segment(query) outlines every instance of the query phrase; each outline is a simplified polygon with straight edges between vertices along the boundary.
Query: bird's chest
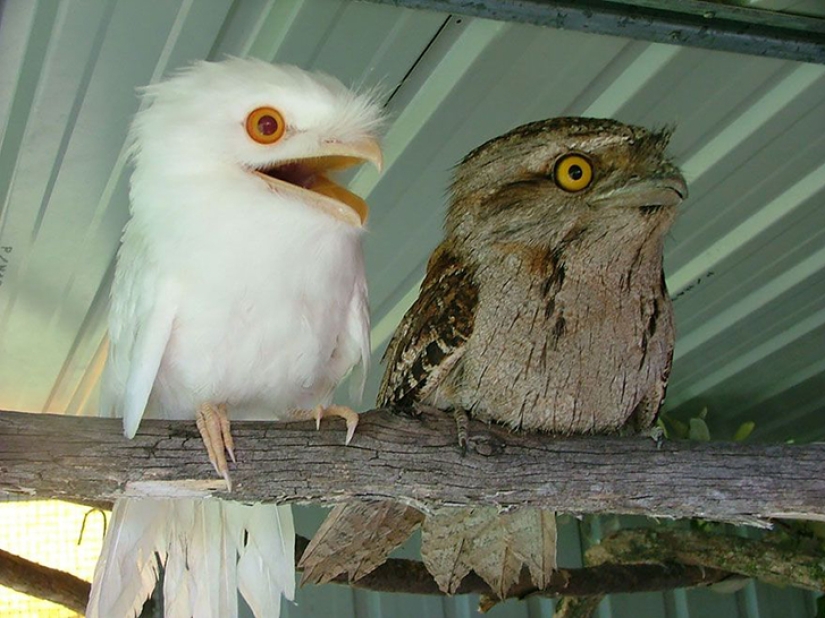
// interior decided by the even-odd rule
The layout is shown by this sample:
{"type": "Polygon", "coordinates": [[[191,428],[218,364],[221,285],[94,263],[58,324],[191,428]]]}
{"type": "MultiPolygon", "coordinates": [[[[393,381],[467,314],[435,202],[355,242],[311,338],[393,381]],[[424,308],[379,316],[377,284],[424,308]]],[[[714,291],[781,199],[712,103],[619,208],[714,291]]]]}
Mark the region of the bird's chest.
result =
{"type": "Polygon", "coordinates": [[[155,396],[168,414],[191,414],[191,408],[203,401],[227,402],[236,410],[266,406],[270,414],[298,407],[312,407],[326,398],[342,375],[331,375],[330,364],[345,323],[360,271],[360,244],[321,234],[300,239],[247,237],[243,242],[222,243],[207,254],[180,259],[173,274],[178,279],[180,298],[171,336],[156,381],[155,396]]]}
{"type": "Polygon", "coordinates": [[[664,373],[673,342],[669,300],[658,298],[654,287],[629,282],[606,267],[595,265],[579,270],[572,266],[539,269],[517,256],[508,256],[498,271],[481,284],[475,326],[461,365],[461,396],[465,405],[477,416],[525,429],[565,433],[606,432],[621,428],[664,373]]]}

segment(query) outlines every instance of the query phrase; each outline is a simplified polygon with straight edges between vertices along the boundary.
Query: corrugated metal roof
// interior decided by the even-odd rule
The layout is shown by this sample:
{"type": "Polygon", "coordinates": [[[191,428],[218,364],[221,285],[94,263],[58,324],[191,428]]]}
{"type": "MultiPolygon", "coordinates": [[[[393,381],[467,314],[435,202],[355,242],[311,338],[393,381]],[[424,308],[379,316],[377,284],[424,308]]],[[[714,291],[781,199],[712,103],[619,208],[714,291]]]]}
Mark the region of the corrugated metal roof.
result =
{"type": "MultiPolygon", "coordinates": [[[[679,335],[667,406],[674,414],[692,414],[707,406],[714,435],[727,436],[744,420],[757,421],[756,437],[767,440],[817,440],[825,438],[825,359],[825,66],[343,0],[83,1],[10,1],[0,8],[0,409],[94,414],[112,264],[127,211],[126,129],[139,104],[134,90],[195,59],[245,55],[327,71],[352,84],[382,87],[391,117],[385,140],[386,168],[380,179],[370,169],[358,173],[350,184],[372,204],[371,232],[365,245],[373,311],[374,367],[367,396],[373,396],[382,369],[378,360],[395,325],[415,297],[428,255],[439,240],[451,167],[474,146],[523,122],[558,115],[607,116],[646,126],[677,124],[671,150],[689,180],[691,196],[667,244],[666,272],[675,303],[679,335]]],[[[404,615],[397,602],[353,592],[353,605],[338,615],[404,615]]],[[[464,601],[418,599],[410,614],[469,616],[464,601]]],[[[656,595],[654,615],[688,616],[696,596],[680,597],[656,595]]],[[[762,593],[757,589],[738,597],[731,615],[750,615],[762,593]]],[[[818,3],[764,1],[762,5],[816,14],[818,3]]],[[[549,615],[548,605],[527,604],[528,615],[549,615]]],[[[321,591],[305,605],[323,604],[321,591]]],[[[623,615],[623,601],[616,600],[615,615],[623,615]]]]}

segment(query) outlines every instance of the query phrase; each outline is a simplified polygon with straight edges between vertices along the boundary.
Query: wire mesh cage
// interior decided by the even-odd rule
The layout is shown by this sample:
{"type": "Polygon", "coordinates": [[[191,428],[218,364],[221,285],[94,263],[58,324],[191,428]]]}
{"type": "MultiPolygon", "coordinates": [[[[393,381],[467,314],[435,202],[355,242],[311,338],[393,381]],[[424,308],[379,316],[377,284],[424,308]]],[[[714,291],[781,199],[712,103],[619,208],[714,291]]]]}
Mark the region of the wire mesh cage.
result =
{"type": "MultiPolygon", "coordinates": [[[[101,510],[54,500],[24,500],[0,497],[0,548],[39,564],[70,573],[90,582],[101,547],[108,513],[101,510]]],[[[0,616],[7,618],[75,618],[78,614],[62,606],[0,586],[0,616]]]]}

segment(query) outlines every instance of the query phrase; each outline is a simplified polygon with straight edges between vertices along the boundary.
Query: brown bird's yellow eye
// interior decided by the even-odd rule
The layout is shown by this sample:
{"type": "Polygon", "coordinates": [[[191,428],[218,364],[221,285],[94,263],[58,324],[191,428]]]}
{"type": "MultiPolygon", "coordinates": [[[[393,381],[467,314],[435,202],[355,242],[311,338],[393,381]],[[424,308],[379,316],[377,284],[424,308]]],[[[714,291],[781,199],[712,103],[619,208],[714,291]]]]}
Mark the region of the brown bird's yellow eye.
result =
{"type": "Polygon", "coordinates": [[[593,171],[591,163],[582,155],[574,154],[569,154],[560,158],[557,162],[554,169],[554,176],[556,184],[562,189],[569,192],[578,192],[584,190],[591,184],[593,177],[593,171]]]}
{"type": "Polygon", "coordinates": [[[246,122],[246,130],[249,136],[258,143],[267,145],[272,144],[279,140],[283,135],[286,128],[286,124],[282,115],[276,109],[269,107],[260,107],[251,112],[248,116],[246,122]]]}

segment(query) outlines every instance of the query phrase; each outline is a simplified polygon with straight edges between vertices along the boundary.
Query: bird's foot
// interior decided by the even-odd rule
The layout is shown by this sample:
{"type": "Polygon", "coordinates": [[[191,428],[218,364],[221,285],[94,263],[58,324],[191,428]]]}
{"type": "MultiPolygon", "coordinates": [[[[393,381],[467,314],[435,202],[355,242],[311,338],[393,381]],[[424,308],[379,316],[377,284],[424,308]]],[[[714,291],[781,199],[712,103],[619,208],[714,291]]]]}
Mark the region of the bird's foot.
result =
{"type": "Polygon", "coordinates": [[[230,459],[235,463],[234,444],[230,431],[230,424],[225,403],[217,405],[206,403],[201,405],[196,414],[196,423],[206,448],[209,459],[217,473],[223,477],[226,482],[228,491],[232,490],[232,485],[228,470],[228,465],[225,453],[229,454],[230,459]]]}
{"type": "Polygon", "coordinates": [[[351,441],[359,421],[359,414],[350,408],[345,406],[333,405],[326,406],[318,405],[312,412],[313,417],[316,421],[316,428],[320,430],[321,419],[325,417],[336,416],[343,418],[346,421],[347,431],[345,442],[348,445],[351,441]]]}
{"type": "Polygon", "coordinates": [[[465,409],[459,408],[453,408],[452,411],[453,416],[456,423],[457,436],[457,440],[462,456],[466,455],[468,444],[468,430],[469,416],[465,409]]]}
{"type": "Polygon", "coordinates": [[[666,438],[664,429],[660,425],[655,425],[641,432],[642,436],[653,440],[656,445],[657,450],[661,450],[662,447],[666,438]]]}
{"type": "MultiPolygon", "coordinates": [[[[468,431],[469,417],[467,411],[462,408],[450,408],[446,410],[452,414],[456,424],[457,436],[457,442],[462,456],[466,455],[469,442],[469,435],[468,431]]],[[[415,402],[411,408],[397,409],[413,418],[417,418],[426,413],[432,413],[443,414],[445,410],[424,403],[415,402]]]]}

